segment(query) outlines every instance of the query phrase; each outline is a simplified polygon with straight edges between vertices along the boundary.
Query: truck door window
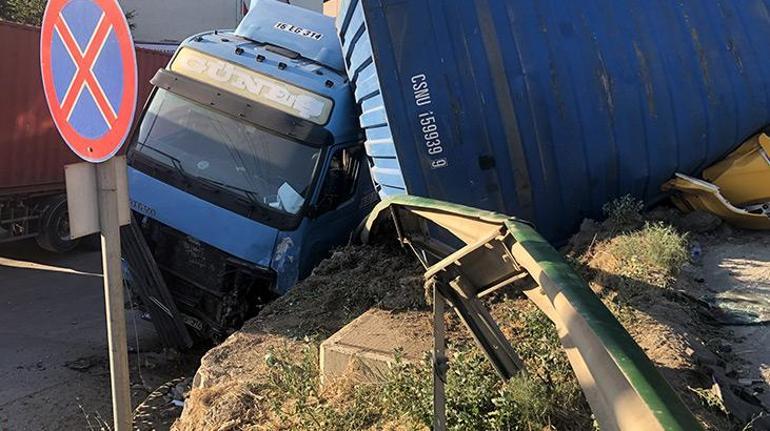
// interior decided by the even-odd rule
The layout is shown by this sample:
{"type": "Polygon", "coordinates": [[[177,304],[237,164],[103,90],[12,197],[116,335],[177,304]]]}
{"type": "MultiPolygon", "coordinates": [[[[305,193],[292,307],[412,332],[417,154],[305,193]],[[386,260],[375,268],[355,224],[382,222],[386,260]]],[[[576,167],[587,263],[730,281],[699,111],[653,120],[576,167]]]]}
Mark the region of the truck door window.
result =
{"type": "Polygon", "coordinates": [[[329,168],[326,175],[320,197],[318,207],[319,212],[326,212],[335,209],[351,199],[354,195],[356,191],[357,180],[361,162],[362,151],[360,147],[354,147],[341,149],[335,152],[332,157],[329,168]]]}

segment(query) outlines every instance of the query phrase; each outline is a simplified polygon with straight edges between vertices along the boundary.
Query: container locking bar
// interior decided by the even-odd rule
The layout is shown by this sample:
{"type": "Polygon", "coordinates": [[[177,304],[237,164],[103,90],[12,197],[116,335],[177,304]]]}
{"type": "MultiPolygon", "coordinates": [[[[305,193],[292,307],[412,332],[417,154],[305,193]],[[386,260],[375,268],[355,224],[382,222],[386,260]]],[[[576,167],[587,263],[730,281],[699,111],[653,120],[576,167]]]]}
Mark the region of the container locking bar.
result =
{"type": "Polygon", "coordinates": [[[700,430],[701,426],[642,350],[602,302],[550,244],[527,223],[504,215],[430,199],[411,196],[399,196],[380,202],[365,223],[361,238],[366,244],[379,219],[391,216],[401,243],[412,249],[426,269],[426,282],[434,288],[434,429],[441,430],[446,428],[444,387],[446,366],[443,314],[445,301],[455,310],[501,377],[507,379],[525,368],[481,300],[483,296],[518,280],[529,279],[531,287],[522,288],[524,293],[555,325],[568,359],[602,430],[700,430]]]}

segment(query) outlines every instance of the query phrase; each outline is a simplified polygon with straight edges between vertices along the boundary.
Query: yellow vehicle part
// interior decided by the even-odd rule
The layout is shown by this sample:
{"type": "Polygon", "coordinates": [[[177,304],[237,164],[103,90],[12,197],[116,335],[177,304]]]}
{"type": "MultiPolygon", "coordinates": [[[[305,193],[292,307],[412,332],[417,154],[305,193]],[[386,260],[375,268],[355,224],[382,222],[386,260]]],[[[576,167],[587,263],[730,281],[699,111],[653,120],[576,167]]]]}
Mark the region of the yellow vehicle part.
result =
{"type": "MultiPolygon", "coordinates": [[[[677,174],[675,179],[671,180],[663,186],[663,191],[678,191],[672,198],[677,207],[686,212],[697,210],[713,213],[728,222],[737,226],[749,229],[770,230],[770,219],[767,215],[751,213],[735,206],[721,193],[720,187],[705,181],[682,174],[677,174]]],[[[744,187],[750,187],[750,184],[743,184],[744,187]]]]}
{"type": "Polygon", "coordinates": [[[770,144],[770,136],[763,133],[753,137],[722,161],[705,170],[703,174],[704,179],[712,183],[718,187],[723,197],[736,206],[744,206],[752,204],[770,202],[770,144]]]}

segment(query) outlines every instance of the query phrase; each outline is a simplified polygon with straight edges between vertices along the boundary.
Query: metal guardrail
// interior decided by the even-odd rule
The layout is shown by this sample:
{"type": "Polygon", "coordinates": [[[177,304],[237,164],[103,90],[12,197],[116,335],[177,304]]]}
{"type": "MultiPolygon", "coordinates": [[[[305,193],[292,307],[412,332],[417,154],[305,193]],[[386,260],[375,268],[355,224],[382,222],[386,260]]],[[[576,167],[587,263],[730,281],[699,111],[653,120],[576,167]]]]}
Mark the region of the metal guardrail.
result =
{"type": "Polygon", "coordinates": [[[571,365],[602,430],[700,430],[701,426],[641,349],[608,309],[554,248],[529,224],[501,214],[419,197],[401,196],[385,200],[377,206],[365,223],[362,238],[365,243],[378,220],[389,216],[394,220],[400,242],[411,248],[426,268],[426,283],[432,284],[434,300],[434,430],[445,430],[444,381],[446,370],[444,314],[445,304],[449,304],[465,324],[500,376],[505,379],[525,370],[522,363],[481,300],[483,296],[516,280],[530,278],[533,287],[522,291],[555,325],[571,365]]]}

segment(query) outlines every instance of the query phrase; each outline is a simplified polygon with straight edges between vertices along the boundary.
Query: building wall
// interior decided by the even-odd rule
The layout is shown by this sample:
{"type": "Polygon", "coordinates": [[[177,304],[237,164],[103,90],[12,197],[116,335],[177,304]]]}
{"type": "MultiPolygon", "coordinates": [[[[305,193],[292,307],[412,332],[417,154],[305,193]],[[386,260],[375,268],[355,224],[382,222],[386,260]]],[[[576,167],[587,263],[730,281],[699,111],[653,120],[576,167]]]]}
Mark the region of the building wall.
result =
{"type": "Polygon", "coordinates": [[[336,17],[338,13],[339,7],[339,0],[327,0],[323,5],[323,13],[329,16],[336,17]]]}
{"type": "Polygon", "coordinates": [[[135,40],[139,42],[179,42],[193,34],[208,30],[219,29],[230,29],[235,28],[242,18],[242,0],[118,0],[125,12],[135,11],[133,22],[135,26],[133,32],[135,40]]]}
{"type": "MultiPolygon", "coordinates": [[[[242,18],[244,10],[243,5],[251,4],[251,0],[118,0],[125,12],[134,11],[133,22],[135,26],[133,32],[136,42],[162,43],[167,42],[180,42],[191,35],[204,31],[216,29],[230,29],[235,28],[242,18]]],[[[329,1],[322,6],[322,0],[287,0],[292,4],[320,12],[323,10],[326,14],[334,16],[337,8],[337,0],[329,1]]]]}
{"type": "Polygon", "coordinates": [[[321,12],[323,7],[322,6],[321,0],[289,0],[290,4],[306,8],[317,12],[321,12]]]}

